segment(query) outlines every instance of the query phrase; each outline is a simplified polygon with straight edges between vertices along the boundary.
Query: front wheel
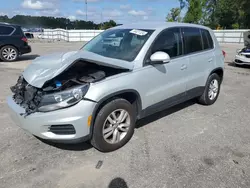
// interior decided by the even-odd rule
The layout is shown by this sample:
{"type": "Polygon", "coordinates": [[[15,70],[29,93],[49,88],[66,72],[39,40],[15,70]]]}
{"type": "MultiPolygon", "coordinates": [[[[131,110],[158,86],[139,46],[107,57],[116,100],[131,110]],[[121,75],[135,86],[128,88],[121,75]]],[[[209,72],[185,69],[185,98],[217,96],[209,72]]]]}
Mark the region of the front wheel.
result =
{"type": "Polygon", "coordinates": [[[103,106],[97,115],[95,120],[93,133],[91,143],[94,147],[100,151],[105,152],[110,152],[118,149],[125,145],[131,138],[133,136],[135,124],[135,112],[133,107],[130,102],[124,99],[119,98],[115,99],[103,106]]]}
{"type": "Polygon", "coordinates": [[[219,76],[215,73],[214,73],[209,76],[203,95],[199,98],[199,102],[204,105],[211,105],[215,103],[218,97],[220,92],[221,80],[219,76]]]}

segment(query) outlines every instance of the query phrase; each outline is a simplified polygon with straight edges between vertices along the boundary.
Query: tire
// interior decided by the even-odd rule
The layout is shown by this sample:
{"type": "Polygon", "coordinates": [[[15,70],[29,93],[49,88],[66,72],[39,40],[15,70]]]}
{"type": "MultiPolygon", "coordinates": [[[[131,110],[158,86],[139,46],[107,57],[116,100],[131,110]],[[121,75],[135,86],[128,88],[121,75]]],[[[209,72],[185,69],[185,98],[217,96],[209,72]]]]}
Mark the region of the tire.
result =
{"type": "Polygon", "coordinates": [[[211,105],[215,103],[220,93],[221,79],[216,73],[214,73],[210,75],[207,81],[207,83],[205,87],[204,93],[202,95],[198,100],[200,104],[207,105],[211,105]],[[217,82],[218,83],[217,92],[214,92],[216,90],[214,86],[214,89],[211,89],[210,85],[217,82]],[[213,97],[210,96],[214,95],[213,96],[213,97]],[[213,94],[211,94],[212,92],[213,94]],[[212,90],[214,91],[211,91],[212,90]],[[215,94],[216,93],[216,96],[215,94]]]}
{"type": "Polygon", "coordinates": [[[19,55],[19,53],[17,49],[13,46],[7,45],[9,46],[5,46],[1,48],[0,53],[0,59],[3,61],[7,62],[11,62],[16,61],[19,55]],[[7,56],[7,54],[8,52],[12,54],[11,56],[7,56]]]}
{"type": "Polygon", "coordinates": [[[136,115],[135,110],[132,105],[132,104],[127,101],[127,100],[121,98],[117,98],[106,104],[101,108],[96,117],[95,120],[93,132],[91,143],[96,149],[102,152],[109,152],[114,151],[122,147],[130,140],[134,133],[136,115]],[[123,113],[127,112],[127,115],[125,120],[124,120],[120,125],[118,121],[116,124],[111,125],[110,120],[111,119],[107,120],[107,119],[110,115],[111,118],[113,123],[115,118],[111,115],[113,111],[114,112],[115,112],[116,117],[120,117],[121,113],[123,112],[123,113]],[[120,129],[126,130],[126,132],[122,132],[120,129]],[[116,138],[114,143],[112,138],[116,138]],[[108,135],[113,131],[112,135],[108,135]],[[104,135],[104,131],[105,129],[106,133],[104,135]],[[121,136],[114,136],[118,134],[121,136]],[[112,131],[108,131],[106,130],[111,130],[112,131]],[[119,130],[119,133],[116,132],[119,130]],[[121,138],[120,140],[117,138],[121,138]]]}
{"type": "Polygon", "coordinates": [[[235,63],[234,64],[235,67],[239,67],[239,65],[235,63]]]}

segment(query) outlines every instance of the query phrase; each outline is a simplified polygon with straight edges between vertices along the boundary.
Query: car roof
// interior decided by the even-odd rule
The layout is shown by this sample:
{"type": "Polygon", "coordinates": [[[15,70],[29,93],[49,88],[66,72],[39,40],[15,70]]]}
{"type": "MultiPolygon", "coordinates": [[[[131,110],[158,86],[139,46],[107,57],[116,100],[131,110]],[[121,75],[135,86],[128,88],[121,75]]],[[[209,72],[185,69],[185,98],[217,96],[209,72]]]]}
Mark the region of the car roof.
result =
{"type": "Polygon", "coordinates": [[[0,26],[9,26],[16,27],[20,27],[20,25],[8,23],[2,22],[0,22],[0,26]]]}
{"type": "Polygon", "coordinates": [[[138,23],[133,23],[125,24],[118,26],[112,28],[121,29],[143,29],[162,30],[171,27],[194,27],[199,28],[208,29],[210,28],[201,25],[195,24],[186,23],[170,22],[142,22],[138,23]]]}

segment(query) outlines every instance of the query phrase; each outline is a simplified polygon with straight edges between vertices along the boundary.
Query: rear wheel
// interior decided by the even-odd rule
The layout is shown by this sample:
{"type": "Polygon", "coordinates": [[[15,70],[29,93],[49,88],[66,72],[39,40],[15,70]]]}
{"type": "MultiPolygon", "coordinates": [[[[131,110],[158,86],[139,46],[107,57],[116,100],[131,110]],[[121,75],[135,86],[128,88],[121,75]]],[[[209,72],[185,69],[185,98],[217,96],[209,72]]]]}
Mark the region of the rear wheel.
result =
{"type": "Polygon", "coordinates": [[[0,53],[0,58],[2,61],[9,62],[15,61],[18,57],[18,51],[15,47],[11,46],[5,46],[1,48],[0,53]]]}
{"type": "Polygon", "coordinates": [[[209,76],[203,95],[199,98],[199,102],[204,105],[210,105],[214,104],[218,97],[220,92],[221,78],[215,73],[214,73],[209,76]]]}
{"type": "Polygon", "coordinates": [[[103,152],[110,152],[118,149],[125,145],[131,138],[133,136],[135,124],[135,112],[133,106],[128,101],[124,99],[118,98],[108,103],[102,107],[97,116],[95,120],[93,133],[91,143],[95,148],[103,152]]]}

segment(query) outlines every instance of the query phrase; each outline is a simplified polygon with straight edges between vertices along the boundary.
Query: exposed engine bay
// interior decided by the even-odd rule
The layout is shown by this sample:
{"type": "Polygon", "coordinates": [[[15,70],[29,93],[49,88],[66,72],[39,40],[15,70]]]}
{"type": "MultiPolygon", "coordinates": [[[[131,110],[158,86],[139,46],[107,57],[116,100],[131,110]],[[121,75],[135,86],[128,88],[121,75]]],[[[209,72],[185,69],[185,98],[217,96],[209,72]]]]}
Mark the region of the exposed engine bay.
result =
{"type": "MultiPolygon", "coordinates": [[[[44,96],[59,93],[68,90],[77,86],[82,86],[97,82],[102,80],[106,78],[126,71],[125,69],[120,69],[103,66],[92,63],[89,63],[85,61],[79,61],[69,67],[63,72],[54,78],[48,81],[44,84],[42,88],[37,88],[31,85],[27,82],[23,76],[19,77],[16,85],[11,87],[11,91],[14,93],[13,98],[16,103],[25,109],[26,114],[21,114],[26,116],[32,113],[37,112],[42,100],[44,96]]],[[[62,99],[57,99],[60,100],[62,99]]]]}
{"type": "Polygon", "coordinates": [[[236,65],[250,65],[250,31],[246,31],[245,33],[244,31],[244,48],[237,50],[237,55],[236,53],[235,59],[234,61],[236,65]]]}
{"type": "Polygon", "coordinates": [[[244,44],[246,48],[250,48],[250,31],[247,31],[243,33],[244,43],[244,44]]]}
{"type": "Polygon", "coordinates": [[[237,52],[239,53],[250,53],[250,45],[249,47],[245,47],[242,49],[237,52]]]}
{"type": "Polygon", "coordinates": [[[247,31],[243,33],[244,43],[244,48],[240,50],[239,49],[239,53],[250,53],[250,31],[247,31]]]}

